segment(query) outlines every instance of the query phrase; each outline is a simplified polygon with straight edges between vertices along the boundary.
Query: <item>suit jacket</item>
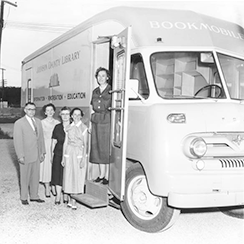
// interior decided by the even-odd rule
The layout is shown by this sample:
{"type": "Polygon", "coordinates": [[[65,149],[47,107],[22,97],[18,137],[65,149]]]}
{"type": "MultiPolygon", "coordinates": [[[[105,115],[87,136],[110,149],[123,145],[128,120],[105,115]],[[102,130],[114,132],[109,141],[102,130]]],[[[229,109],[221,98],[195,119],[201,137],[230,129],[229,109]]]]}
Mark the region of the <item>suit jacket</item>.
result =
{"type": "Polygon", "coordinates": [[[42,124],[41,125],[41,120],[37,118],[34,118],[36,122],[38,134],[38,136],[36,136],[35,132],[28,121],[25,116],[15,122],[13,134],[14,144],[15,149],[18,159],[24,157],[25,163],[31,163],[35,162],[39,159],[40,161],[40,156],[46,153],[45,148],[44,138],[42,124]]]}

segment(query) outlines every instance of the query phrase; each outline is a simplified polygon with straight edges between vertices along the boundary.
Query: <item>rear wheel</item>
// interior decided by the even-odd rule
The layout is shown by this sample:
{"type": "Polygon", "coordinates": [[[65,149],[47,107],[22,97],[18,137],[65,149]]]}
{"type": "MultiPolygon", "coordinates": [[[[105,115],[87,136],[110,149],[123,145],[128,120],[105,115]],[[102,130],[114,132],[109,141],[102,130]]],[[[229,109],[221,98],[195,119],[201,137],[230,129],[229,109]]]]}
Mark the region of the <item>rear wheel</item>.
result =
{"type": "Polygon", "coordinates": [[[122,211],[128,221],[136,228],[143,231],[148,232],[156,232],[163,231],[167,229],[172,226],[180,214],[180,210],[171,208],[167,204],[167,198],[158,197],[154,195],[149,191],[145,175],[142,168],[138,165],[134,165],[128,169],[126,173],[125,196],[124,200],[121,204],[122,211]]]}

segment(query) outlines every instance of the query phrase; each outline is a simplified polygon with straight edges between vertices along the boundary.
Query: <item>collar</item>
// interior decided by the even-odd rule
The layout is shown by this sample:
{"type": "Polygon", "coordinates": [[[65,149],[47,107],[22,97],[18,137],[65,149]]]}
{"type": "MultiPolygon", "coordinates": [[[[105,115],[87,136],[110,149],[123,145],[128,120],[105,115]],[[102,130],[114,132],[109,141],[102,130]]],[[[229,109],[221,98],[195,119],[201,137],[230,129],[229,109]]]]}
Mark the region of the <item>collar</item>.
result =
{"type": "Polygon", "coordinates": [[[33,119],[35,122],[35,118],[34,117],[32,118],[28,117],[30,116],[25,115],[25,116],[28,121],[28,122],[32,123],[31,119],[33,119]]]}
{"type": "Polygon", "coordinates": [[[73,121],[71,124],[71,126],[74,126],[79,127],[82,123],[82,121],[79,121],[76,125],[73,121]]]}

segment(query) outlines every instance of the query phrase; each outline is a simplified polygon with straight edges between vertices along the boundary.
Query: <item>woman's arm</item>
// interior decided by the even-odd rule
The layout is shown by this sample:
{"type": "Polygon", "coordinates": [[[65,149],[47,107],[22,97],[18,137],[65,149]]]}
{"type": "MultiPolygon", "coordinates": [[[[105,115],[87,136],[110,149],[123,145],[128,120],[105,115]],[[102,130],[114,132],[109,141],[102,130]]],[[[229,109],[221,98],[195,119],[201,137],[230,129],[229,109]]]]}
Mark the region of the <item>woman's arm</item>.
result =
{"type": "Polygon", "coordinates": [[[50,156],[51,154],[51,164],[53,160],[54,149],[56,144],[57,144],[57,140],[56,139],[52,139],[51,142],[51,147],[50,148],[51,152],[50,156]]]}
{"type": "Polygon", "coordinates": [[[88,147],[87,145],[88,141],[88,128],[87,128],[83,131],[82,136],[83,134],[83,142],[84,142],[82,150],[82,154],[83,156],[81,160],[80,165],[81,168],[85,166],[87,159],[88,151],[87,153],[88,147]]]}
{"type": "Polygon", "coordinates": [[[61,163],[64,168],[65,166],[65,162],[64,158],[66,150],[67,142],[67,132],[65,132],[65,138],[63,146],[62,161],[61,163]]]}

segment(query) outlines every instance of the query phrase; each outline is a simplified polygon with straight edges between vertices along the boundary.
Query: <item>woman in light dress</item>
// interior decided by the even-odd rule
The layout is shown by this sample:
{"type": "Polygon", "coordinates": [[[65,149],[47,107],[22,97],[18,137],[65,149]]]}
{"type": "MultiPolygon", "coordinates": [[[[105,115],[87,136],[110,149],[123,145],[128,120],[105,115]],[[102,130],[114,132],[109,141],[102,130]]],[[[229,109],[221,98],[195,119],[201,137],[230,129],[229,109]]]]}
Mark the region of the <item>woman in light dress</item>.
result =
{"type": "Polygon", "coordinates": [[[71,198],[70,195],[75,194],[80,194],[84,193],[84,186],[86,170],[87,156],[87,127],[81,120],[83,116],[82,110],[78,108],[74,108],[71,112],[71,117],[73,122],[65,128],[66,132],[65,140],[63,148],[63,156],[62,165],[64,166],[63,177],[63,192],[69,195],[69,201],[67,206],[72,208],[73,210],[77,209],[75,199],[71,198]]]}
{"type": "Polygon", "coordinates": [[[46,197],[50,197],[50,192],[51,172],[52,167],[51,146],[51,139],[54,126],[61,122],[53,118],[56,109],[54,105],[50,103],[43,107],[43,111],[46,116],[46,118],[41,121],[42,123],[43,130],[44,134],[45,145],[46,151],[45,159],[40,165],[40,182],[44,184],[45,186],[45,195],[46,197]]]}

